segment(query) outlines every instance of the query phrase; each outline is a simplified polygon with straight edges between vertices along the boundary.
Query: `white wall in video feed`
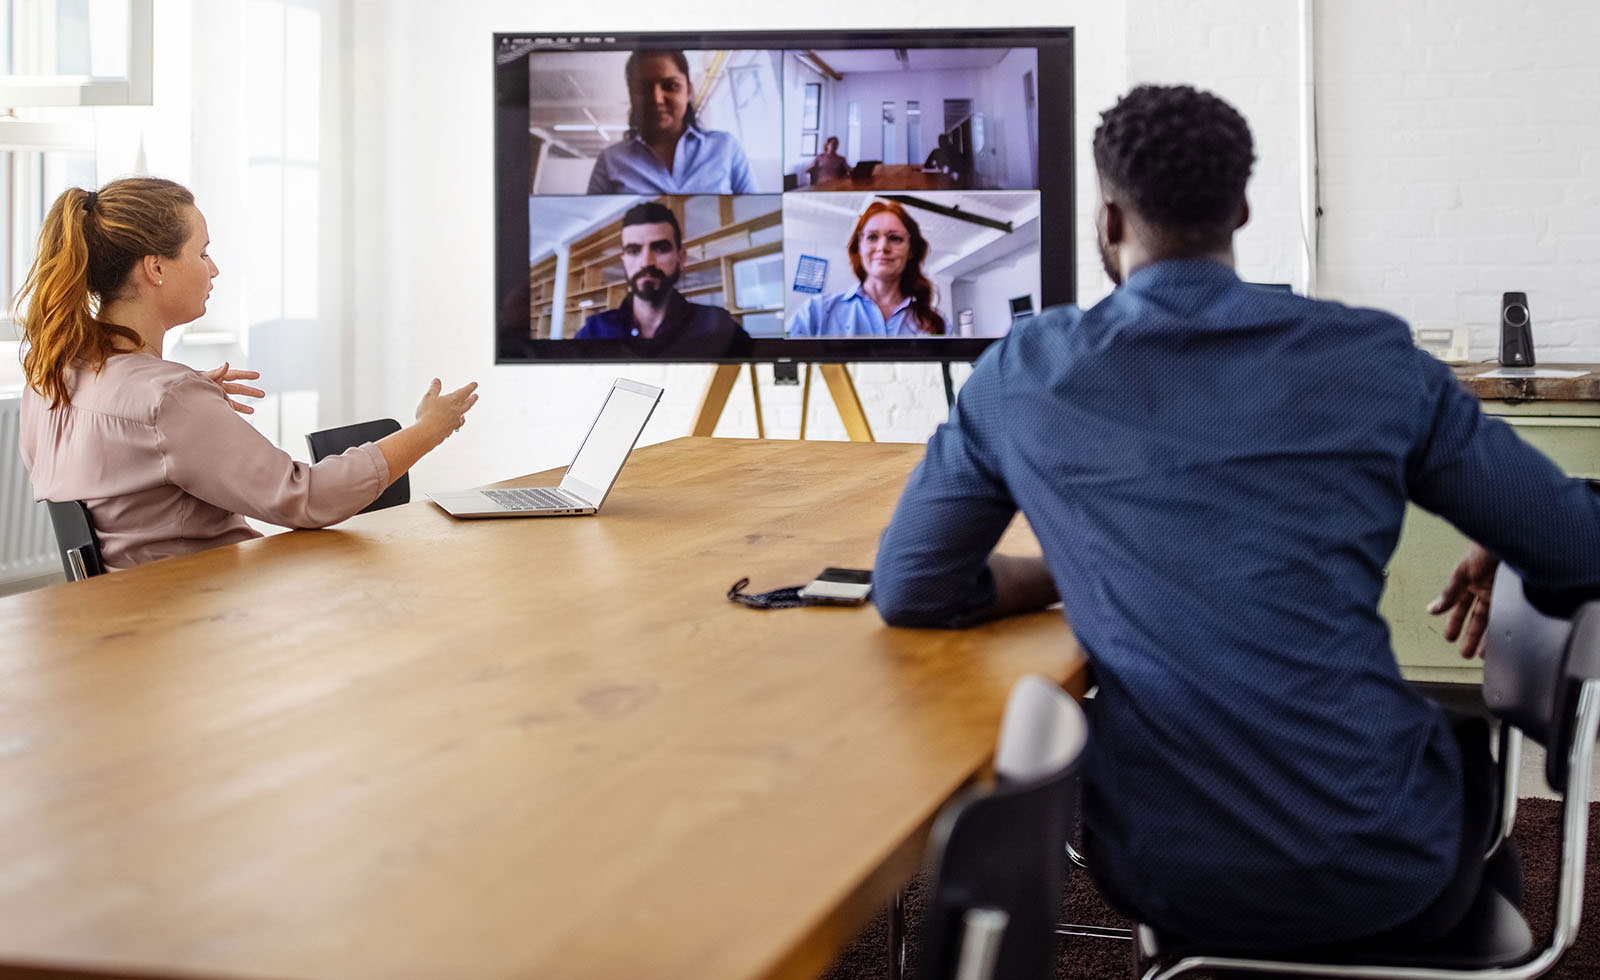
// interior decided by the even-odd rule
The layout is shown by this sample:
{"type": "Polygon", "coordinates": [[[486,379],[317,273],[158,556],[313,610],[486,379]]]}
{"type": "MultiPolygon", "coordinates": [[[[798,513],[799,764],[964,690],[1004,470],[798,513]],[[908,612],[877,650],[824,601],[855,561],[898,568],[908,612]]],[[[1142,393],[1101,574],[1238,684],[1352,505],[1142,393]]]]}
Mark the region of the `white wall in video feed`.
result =
{"type": "MultiPolygon", "coordinates": [[[[625,138],[629,128],[630,101],[624,72],[630,51],[538,51],[528,57],[529,134],[534,147],[530,178],[532,195],[585,194],[599,152],[625,138]]],[[[782,189],[781,130],[782,101],[779,83],[779,52],[764,50],[684,50],[694,90],[699,128],[730,133],[744,150],[758,193],[777,193],[782,189]]]]}
{"type": "Polygon", "coordinates": [[[1032,189],[1037,187],[1037,50],[1030,48],[886,48],[861,50],[825,49],[787,52],[784,59],[784,165],[798,187],[810,186],[812,161],[830,135],[839,139],[839,153],[851,165],[870,160],[889,166],[926,164],[944,134],[962,163],[959,184],[963,189],[1032,189]]]}
{"type": "Polygon", "coordinates": [[[858,285],[846,247],[861,214],[876,199],[897,201],[913,219],[929,246],[921,272],[935,287],[935,305],[947,323],[945,336],[987,338],[1005,335],[1011,324],[1012,299],[1028,296],[1033,310],[1040,309],[1039,193],[1032,191],[959,191],[955,192],[793,193],[783,196],[785,324],[791,323],[797,311],[816,295],[794,289],[802,255],[826,259],[827,267],[821,297],[847,292],[858,285]]]}

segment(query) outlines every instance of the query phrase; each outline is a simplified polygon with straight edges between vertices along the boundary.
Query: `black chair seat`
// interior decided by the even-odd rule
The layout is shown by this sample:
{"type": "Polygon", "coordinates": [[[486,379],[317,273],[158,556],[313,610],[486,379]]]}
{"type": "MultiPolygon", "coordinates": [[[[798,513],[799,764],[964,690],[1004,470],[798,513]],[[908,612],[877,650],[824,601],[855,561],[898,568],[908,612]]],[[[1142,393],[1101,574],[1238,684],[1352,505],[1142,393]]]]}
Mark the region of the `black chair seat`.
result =
{"type": "MultiPolygon", "coordinates": [[[[313,461],[320,461],[326,457],[340,454],[353,447],[376,441],[399,430],[401,426],[396,420],[385,418],[327,429],[307,434],[306,438],[313,461]]],[[[379,497],[359,513],[364,513],[410,503],[409,476],[403,472],[379,497]]]]}
{"type": "Polygon", "coordinates": [[[1384,949],[1355,944],[1271,951],[1256,949],[1232,951],[1213,947],[1196,947],[1180,942],[1169,943],[1154,937],[1154,958],[1170,963],[1190,956],[1290,963],[1319,963],[1461,970],[1474,970],[1518,965],[1532,958],[1534,946],[1532,933],[1517,907],[1492,887],[1483,887],[1463,918],[1446,936],[1421,946],[1384,949]]]}

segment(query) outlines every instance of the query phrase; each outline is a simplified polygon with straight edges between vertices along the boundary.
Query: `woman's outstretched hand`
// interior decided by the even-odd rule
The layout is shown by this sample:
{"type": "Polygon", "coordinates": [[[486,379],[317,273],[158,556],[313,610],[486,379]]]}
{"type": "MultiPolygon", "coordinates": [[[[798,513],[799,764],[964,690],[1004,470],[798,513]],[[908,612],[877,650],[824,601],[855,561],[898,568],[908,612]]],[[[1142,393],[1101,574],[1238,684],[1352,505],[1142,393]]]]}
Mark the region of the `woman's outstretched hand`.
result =
{"type": "Polygon", "coordinates": [[[255,408],[234,399],[234,394],[258,398],[265,396],[265,391],[259,388],[238,383],[241,380],[255,380],[261,376],[257,371],[230,369],[229,363],[225,362],[220,366],[202,374],[217,384],[224,392],[230,404],[236,412],[243,414],[253,414],[255,408]]]}
{"type": "Polygon", "coordinates": [[[471,382],[449,393],[441,393],[442,383],[437,377],[431,382],[418,407],[416,417],[419,424],[435,434],[439,442],[464,426],[466,414],[480,397],[475,393],[477,382],[471,382]]]}

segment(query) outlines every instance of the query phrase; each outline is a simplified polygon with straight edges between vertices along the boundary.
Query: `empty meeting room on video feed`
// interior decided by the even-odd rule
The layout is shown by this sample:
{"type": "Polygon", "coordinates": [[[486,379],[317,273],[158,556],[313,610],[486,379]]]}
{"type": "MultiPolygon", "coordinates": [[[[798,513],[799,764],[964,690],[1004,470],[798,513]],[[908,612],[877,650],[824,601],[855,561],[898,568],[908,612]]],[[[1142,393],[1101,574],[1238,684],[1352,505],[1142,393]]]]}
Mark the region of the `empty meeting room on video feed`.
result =
{"type": "MultiPolygon", "coordinates": [[[[643,118],[648,98],[630,92],[628,64],[635,51],[532,51],[527,56],[531,195],[590,194],[591,179],[609,147],[613,150],[656,120],[643,118]]],[[[780,52],[767,50],[693,50],[643,48],[637,53],[656,52],[673,61],[680,53],[686,65],[690,92],[681,93],[692,106],[692,126],[711,137],[707,145],[720,154],[740,153],[748,163],[749,187],[690,186],[671,189],[691,193],[703,192],[778,193],[782,188],[780,52]]]]}
{"type": "Polygon", "coordinates": [[[784,54],[784,172],[792,188],[825,190],[925,189],[1033,189],[1038,187],[1037,52],[1033,47],[889,47],[857,50],[823,48],[789,51],[784,54]]]}
{"type": "Polygon", "coordinates": [[[680,223],[684,256],[673,288],[691,303],[723,308],[751,335],[781,336],[782,324],[781,195],[622,195],[540,196],[529,198],[529,244],[531,281],[530,340],[569,340],[578,337],[585,323],[600,312],[619,308],[629,295],[629,280],[622,258],[622,217],[641,202],[657,202],[669,209],[680,223]]]}
{"type": "Polygon", "coordinates": [[[785,317],[789,337],[796,336],[797,315],[809,304],[856,289],[859,281],[846,247],[861,216],[871,208],[888,203],[898,207],[915,225],[928,247],[920,272],[933,286],[933,304],[944,320],[944,338],[990,338],[1005,335],[1016,316],[1040,309],[1040,195],[1034,191],[969,191],[897,193],[791,193],[783,196],[785,317]]]}

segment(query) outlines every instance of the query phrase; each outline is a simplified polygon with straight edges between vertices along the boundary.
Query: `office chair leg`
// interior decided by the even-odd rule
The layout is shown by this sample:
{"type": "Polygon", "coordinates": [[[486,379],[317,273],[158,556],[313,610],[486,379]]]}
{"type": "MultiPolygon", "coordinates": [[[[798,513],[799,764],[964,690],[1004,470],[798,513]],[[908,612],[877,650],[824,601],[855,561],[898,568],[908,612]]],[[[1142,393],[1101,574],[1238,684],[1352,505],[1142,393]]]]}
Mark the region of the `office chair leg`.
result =
{"type": "Polygon", "coordinates": [[[1127,942],[1131,942],[1134,937],[1133,930],[1126,928],[1108,927],[1071,923],[1058,923],[1053,930],[1057,936],[1084,938],[1107,939],[1127,942]]]}
{"type": "MultiPolygon", "coordinates": [[[[1070,937],[1106,939],[1125,941],[1132,941],[1134,932],[1130,929],[1113,927],[1104,927],[1073,923],[1058,923],[1054,929],[1055,935],[1070,937]]],[[[1080,869],[1088,869],[1087,861],[1069,840],[1065,845],[1070,864],[1080,869]]]]}
{"type": "Polygon", "coordinates": [[[897,891],[891,900],[888,911],[888,930],[889,980],[904,980],[907,951],[904,916],[904,889],[897,891]]]}
{"type": "Polygon", "coordinates": [[[1087,869],[1088,866],[1086,860],[1070,841],[1065,846],[1068,858],[1072,866],[1082,869],[1087,869]]]}

